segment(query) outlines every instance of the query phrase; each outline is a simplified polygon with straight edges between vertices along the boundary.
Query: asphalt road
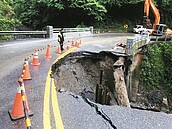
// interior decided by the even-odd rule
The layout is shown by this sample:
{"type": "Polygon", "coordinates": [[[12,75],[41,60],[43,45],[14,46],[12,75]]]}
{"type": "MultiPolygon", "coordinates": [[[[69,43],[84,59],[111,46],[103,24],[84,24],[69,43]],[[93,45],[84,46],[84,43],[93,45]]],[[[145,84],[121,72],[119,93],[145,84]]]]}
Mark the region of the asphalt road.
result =
{"type": "MultiPolygon", "coordinates": [[[[69,92],[64,92],[60,93],[57,93],[58,97],[58,101],[60,109],[61,115],[65,129],[106,129],[113,129],[115,125],[119,129],[157,129],[171,129],[172,123],[171,125],[172,116],[162,113],[156,113],[141,111],[115,106],[106,106],[94,104],[90,104],[88,100],[84,100],[79,96],[77,97],[69,92]],[[97,113],[97,107],[99,111],[101,112],[97,113]]],[[[0,122],[1,128],[8,129],[22,129],[26,128],[24,119],[13,121],[9,118],[8,110],[11,110],[13,105],[15,95],[17,91],[17,87],[19,86],[17,82],[20,75],[22,71],[23,62],[25,57],[33,53],[35,49],[39,49],[47,46],[48,44],[53,45],[57,45],[56,39],[37,39],[31,40],[23,40],[10,42],[6,42],[0,43],[0,83],[0,122]]],[[[33,129],[44,129],[44,124],[43,117],[45,114],[43,113],[44,109],[44,95],[45,91],[46,79],[48,72],[51,66],[58,56],[56,47],[52,47],[51,50],[52,59],[45,59],[46,50],[39,51],[39,56],[40,66],[35,67],[30,65],[30,69],[32,80],[25,81],[26,94],[27,94],[29,106],[34,115],[30,117],[32,126],[33,129]]],[[[99,52],[97,51],[104,50],[113,49],[116,43],[125,41],[127,37],[133,35],[125,35],[121,36],[120,34],[110,34],[106,35],[96,35],[89,37],[81,38],[84,43],[88,42],[89,43],[79,47],[76,51],[85,50],[99,52]]],[[[55,121],[53,115],[54,115],[52,110],[51,103],[49,103],[50,107],[51,127],[49,128],[55,129],[55,121]]],[[[30,64],[32,60],[30,57],[29,64],[30,64]]]]}
{"type": "MultiPolygon", "coordinates": [[[[0,67],[0,83],[1,81],[0,88],[0,122],[1,128],[10,129],[21,129],[25,128],[25,120],[23,119],[15,121],[12,122],[8,114],[8,110],[11,110],[14,102],[15,95],[17,91],[17,87],[19,87],[18,82],[17,82],[21,74],[24,61],[24,57],[31,55],[34,51],[35,49],[39,49],[45,47],[49,44],[51,45],[55,45],[58,43],[54,40],[46,39],[36,39],[32,40],[25,40],[10,42],[6,42],[0,43],[0,49],[1,53],[0,60],[1,60],[0,67]]],[[[46,50],[44,50],[40,51],[38,57],[39,55],[40,66],[32,66],[30,65],[30,69],[32,80],[25,81],[25,87],[29,105],[30,109],[34,114],[31,118],[31,121],[33,128],[43,129],[42,119],[44,92],[47,73],[52,63],[57,57],[56,48],[52,48],[52,50],[54,49],[54,52],[52,51],[52,59],[50,60],[45,59],[45,54],[46,50]]],[[[30,57],[29,64],[31,63],[32,59],[30,57]]]]}
{"type": "MultiPolygon", "coordinates": [[[[68,91],[63,91],[65,92],[58,92],[58,100],[60,105],[59,105],[64,126],[65,129],[117,129],[168,129],[172,129],[172,115],[164,113],[140,110],[117,106],[110,106],[97,104],[88,100],[83,99],[81,96],[78,96],[68,91]]],[[[79,49],[75,50],[77,51],[81,51],[80,50],[93,52],[108,51],[116,51],[115,47],[117,43],[124,42],[129,35],[127,37],[125,36],[115,36],[107,37],[110,35],[106,35],[106,38],[105,38],[101,36],[95,38],[100,40],[99,41],[99,42],[93,40],[93,39],[87,44],[82,45],[79,49]]]]}
{"type": "MultiPolygon", "coordinates": [[[[30,56],[34,51],[36,49],[40,49],[45,47],[49,44],[53,46],[58,44],[56,39],[29,39],[27,40],[21,40],[6,42],[1,42],[0,45],[0,53],[1,51],[0,60],[0,95],[0,122],[1,128],[10,129],[22,129],[26,127],[25,125],[25,121],[26,120],[22,119],[15,121],[11,121],[10,117],[9,116],[8,111],[11,110],[14,102],[15,96],[17,92],[17,88],[19,87],[18,82],[17,82],[21,74],[25,56],[30,56]]],[[[52,59],[45,59],[46,48],[45,50],[39,51],[39,55],[38,55],[41,65],[39,66],[31,66],[30,64],[30,71],[32,79],[24,82],[27,96],[30,109],[34,114],[30,119],[31,119],[32,128],[37,129],[43,129],[44,127],[43,118],[44,96],[46,79],[48,72],[51,66],[55,60],[59,55],[57,53],[57,47],[52,47],[51,50],[52,59]]],[[[84,42],[97,42],[97,44],[103,39],[109,38],[110,41],[113,38],[119,34],[115,35],[111,34],[109,35],[95,35],[91,37],[88,37],[82,38],[83,43],[84,42]]],[[[32,56],[29,60],[29,65],[32,61],[32,56]]],[[[52,124],[52,128],[56,127],[52,124]]],[[[51,107],[50,112],[53,111],[51,107]]],[[[67,37],[66,39],[66,44],[67,42],[67,37]]],[[[53,123],[54,120],[51,120],[52,122],[53,123]]]]}

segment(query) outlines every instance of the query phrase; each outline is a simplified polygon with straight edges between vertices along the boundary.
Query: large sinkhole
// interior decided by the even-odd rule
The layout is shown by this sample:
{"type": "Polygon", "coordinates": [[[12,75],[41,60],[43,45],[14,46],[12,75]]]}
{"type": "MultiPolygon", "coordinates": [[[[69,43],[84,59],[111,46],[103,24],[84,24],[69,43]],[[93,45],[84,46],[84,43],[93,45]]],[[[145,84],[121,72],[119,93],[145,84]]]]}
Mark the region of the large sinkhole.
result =
{"type": "Polygon", "coordinates": [[[97,53],[90,52],[86,51],[79,52],[74,52],[69,54],[63,58],[59,59],[52,67],[53,76],[55,81],[55,85],[58,92],[68,91],[81,96],[85,99],[89,99],[90,101],[95,102],[100,104],[111,105],[117,105],[129,107],[144,110],[157,111],[161,111],[169,113],[168,103],[167,103],[162,95],[158,91],[148,92],[142,87],[140,87],[140,91],[136,93],[137,97],[136,101],[132,101],[131,98],[134,92],[134,88],[132,89],[131,85],[130,79],[133,80],[139,76],[135,75],[136,68],[134,71],[131,71],[131,61],[128,57],[124,55],[119,53],[115,53],[108,51],[104,51],[97,53]],[[120,62],[120,59],[123,59],[123,63],[120,62]],[[134,74],[131,76],[131,72],[134,74]],[[129,101],[130,98],[130,103],[129,101]]]}
{"type": "Polygon", "coordinates": [[[58,91],[69,91],[77,95],[81,95],[82,97],[87,98],[92,101],[97,103],[110,105],[115,104],[116,104],[116,102],[114,94],[115,91],[114,86],[113,68],[114,62],[118,61],[118,56],[110,52],[105,52],[95,53],[83,51],[81,52],[74,52],[69,54],[65,57],[61,59],[52,66],[52,70],[54,74],[55,84],[58,91]]]}

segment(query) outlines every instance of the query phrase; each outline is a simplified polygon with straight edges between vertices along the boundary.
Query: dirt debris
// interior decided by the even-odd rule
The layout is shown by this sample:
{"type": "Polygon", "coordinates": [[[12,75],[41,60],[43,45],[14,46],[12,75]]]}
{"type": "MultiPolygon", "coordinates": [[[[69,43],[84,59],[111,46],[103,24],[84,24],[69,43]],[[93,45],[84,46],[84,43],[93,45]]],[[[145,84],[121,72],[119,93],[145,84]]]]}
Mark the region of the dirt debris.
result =
{"type": "MultiPolygon", "coordinates": [[[[84,52],[77,52],[71,53],[64,58],[59,61],[52,66],[52,69],[54,74],[55,84],[58,91],[62,90],[63,91],[69,91],[77,95],[85,96],[87,98],[95,102],[96,87],[100,82],[100,71],[103,70],[102,85],[107,87],[113,94],[115,89],[114,87],[113,68],[114,61],[115,63],[118,59],[118,56],[110,52],[106,52],[94,53],[88,52],[82,51],[84,52]]],[[[113,95],[112,97],[111,104],[116,102],[113,95]]]]}
{"type": "Polygon", "coordinates": [[[124,72],[123,67],[124,69],[124,63],[125,59],[121,57],[119,57],[119,58],[114,64],[114,70],[113,74],[115,79],[115,88],[117,101],[120,106],[123,106],[130,107],[129,99],[128,97],[127,88],[124,77],[124,72]]]}

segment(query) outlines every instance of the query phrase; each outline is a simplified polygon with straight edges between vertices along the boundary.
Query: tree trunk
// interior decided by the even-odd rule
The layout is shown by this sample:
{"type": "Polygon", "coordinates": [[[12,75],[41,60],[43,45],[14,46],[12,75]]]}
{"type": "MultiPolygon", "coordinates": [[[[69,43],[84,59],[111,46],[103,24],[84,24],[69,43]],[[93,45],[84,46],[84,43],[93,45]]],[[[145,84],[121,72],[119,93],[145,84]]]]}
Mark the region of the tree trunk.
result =
{"type": "Polygon", "coordinates": [[[117,101],[118,105],[123,106],[130,107],[129,98],[128,100],[128,95],[125,82],[124,75],[124,69],[123,71],[124,65],[124,59],[123,57],[119,57],[119,61],[118,59],[114,64],[114,71],[113,73],[115,81],[115,93],[117,94],[115,94],[117,101]]]}
{"type": "Polygon", "coordinates": [[[170,111],[172,111],[172,96],[171,98],[168,94],[167,98],[168,106],[170,111]]]}

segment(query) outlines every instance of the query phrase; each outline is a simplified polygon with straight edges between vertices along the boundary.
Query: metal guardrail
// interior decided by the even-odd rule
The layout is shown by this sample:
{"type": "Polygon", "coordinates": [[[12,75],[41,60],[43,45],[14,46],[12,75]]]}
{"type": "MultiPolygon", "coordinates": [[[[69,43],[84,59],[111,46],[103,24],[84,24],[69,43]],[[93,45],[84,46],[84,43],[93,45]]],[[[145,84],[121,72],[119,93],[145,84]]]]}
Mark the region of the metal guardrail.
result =
{"type": "Polygon", "coordinates": [[[151,36],[151,40],[154,41],[172,41],[172,35],[165,35],[161,36],[151,36]]]}
{"type": "MultiPolygon", "coordinates": [[[[43,35],[43,37],[49,38],[53,38],[54,34],[53,36],[54,33],[58,33],[61,28],[53,28],[53,26],[47,26],[45,31],[0,31],[0,36],[3,35],[14,35],[12,36],[19,35],[43,35]]],[[[65,33],[68,33],[68,35],[70,34],[71,36],[71,33],[74,33],[74,35],[78,35],[77,34],[81,35],[81,34],[83,35],[85,33],[92,33],[93,35],[93,27],[91,26],[92,27],[82,28],[64,28],[65,33]]]]}
{"type": "Polygon", "coordinates": [[[25,35],[33,35],[31,34],[40,35],[38,34],[42,35],[46,35],[47,33],[47,31],[0,31],[0,35],[18,35],[16,34],[25,35]]]}
{"type": "MultiPolygon", "coordinates": [[[[84,28],[63,28],[64,30],[64,37],[71,38],[78,37],[82,37],[89,36],[93,34],[93,28],[91,25],[90,27],[84,28]]],[[[52,28],[53,36],[51,37],[56,37],[57,36],[57,32],[58,34],[61,28],[52,28]]]]}
{"type": "Polygon", "coordinates": [[[116,33],[119,32],[113,29],[94,29],[94,34],[105,33],[116,33]]]}
{"type": "MultiPolygon", "coordinates": [[[[93,27],[91,26],[92,27],[82,28],[62,28],[65,30],[63,31],[67,33],[70,32],[89,32],[93,33],[93,27]]],[[[61,28],[53,28],[53,33],[58,33],[61,28]]]]}
{"type": "Polygon", "coordinates": [[[137,36],[133,38],[127,39],[127,44],[126,48],[127,46],[126,51],[127,49],[126,53],[129,55],[135,55],[139,50],[139,48],[149,43],[150,39],[149,35],[143,35],[141,36],[137,36]]]}

